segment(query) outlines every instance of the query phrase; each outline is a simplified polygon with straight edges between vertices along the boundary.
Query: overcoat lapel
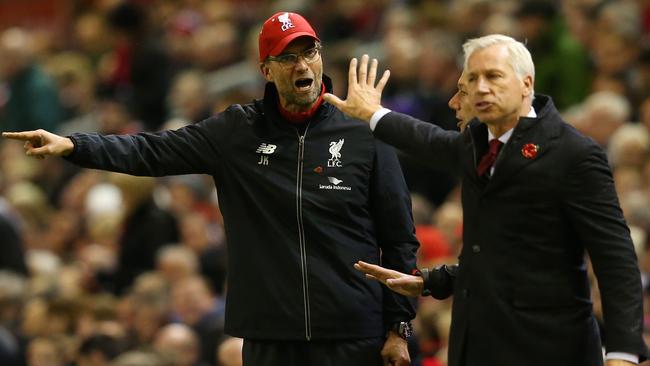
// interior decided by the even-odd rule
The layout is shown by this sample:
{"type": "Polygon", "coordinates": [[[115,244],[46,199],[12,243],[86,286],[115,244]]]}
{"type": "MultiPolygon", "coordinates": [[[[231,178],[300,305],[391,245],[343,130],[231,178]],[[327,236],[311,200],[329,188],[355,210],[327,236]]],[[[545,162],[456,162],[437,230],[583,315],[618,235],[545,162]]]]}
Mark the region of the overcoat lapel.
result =
{"type": "Polygon", "coordinates": [[[511,138],[503,148],[497,159],[494,172],[485,189],[484,194],[487,194],[494,190],[496,190],[518,174],[520,170],[531,164],[534,164],[553,148],[559,134],[559,129],[557,129],[554,123],[550,123],[546,119],[522,117],[516,127],[511,138]],[[532,157],[526,157],[522,151],[527,144],[537,145],[537,153],[532,157]]]}
{"type": "Polygon", "coordinates": [[[488,149],[488,141],[487,143],[488,133],[487,127],[484,123],[480,123],[476,118],[468,126],[468,131],[466,131],[465,141],[466,155],[468,157],[468,161],[464,165],[467,171],[465,176],[470,178],[473,183],[481,186],[485,184],[484,178],[479,177],[477,171],[477,166],[482,156],[488,149]]]}

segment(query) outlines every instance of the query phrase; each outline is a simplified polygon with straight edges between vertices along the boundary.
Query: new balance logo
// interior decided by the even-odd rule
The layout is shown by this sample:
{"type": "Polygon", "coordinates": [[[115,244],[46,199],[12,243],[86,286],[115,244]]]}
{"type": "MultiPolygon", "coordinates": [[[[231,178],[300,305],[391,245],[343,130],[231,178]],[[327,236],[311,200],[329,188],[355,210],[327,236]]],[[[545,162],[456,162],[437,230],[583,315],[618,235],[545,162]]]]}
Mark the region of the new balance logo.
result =
{"type": "Polygon", "coordinates": [[[268,166],[269,164],[269,155],[273,154],[275,151],[277,147],[277,145],[264,143],[261,143],[259,147],[257,148],[256,153],[260,154],[259,158],[260,158],[257,164],[260,165],[268,166]]]}
{"type": "Polygon", "coordinates": [[[271,144],[261,143],[261,145],[257,148],[256,153],[266,154],[268,155],[273,154],[277,147],[276,145],[271,144]]]}

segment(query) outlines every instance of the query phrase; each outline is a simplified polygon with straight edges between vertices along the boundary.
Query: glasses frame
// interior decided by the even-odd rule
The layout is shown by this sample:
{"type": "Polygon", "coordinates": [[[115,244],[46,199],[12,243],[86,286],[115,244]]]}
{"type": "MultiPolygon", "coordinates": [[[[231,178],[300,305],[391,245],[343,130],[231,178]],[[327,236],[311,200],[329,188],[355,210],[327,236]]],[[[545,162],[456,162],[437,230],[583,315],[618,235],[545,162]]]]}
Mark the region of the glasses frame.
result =
{"type": "Polygon", "coordinates": [[[315,62],[320,58],[321,54],[322,44],[315,44],[314,46],[307,49],[299,53],[291,53],[283,54],[276,56],[268,56],[266,60],[276,62],[285,68],[289,68],[295,66],[298,62],[299,58],[302,58],[307,64],[311,64],[315,62]],[[306,58],[306,54],[313,51],[317,51],[311,60],[307,56],[306,58]]]}

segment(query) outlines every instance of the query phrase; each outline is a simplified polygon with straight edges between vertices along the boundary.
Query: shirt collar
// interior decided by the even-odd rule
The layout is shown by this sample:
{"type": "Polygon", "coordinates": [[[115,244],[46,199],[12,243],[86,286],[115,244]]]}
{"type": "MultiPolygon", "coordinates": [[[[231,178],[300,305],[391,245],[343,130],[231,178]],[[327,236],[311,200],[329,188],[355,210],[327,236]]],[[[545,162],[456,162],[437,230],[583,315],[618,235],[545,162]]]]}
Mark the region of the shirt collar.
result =
{"type": "MultiPolygon", "coordinates": [[[[512,135],[514,131],[514,128],[512,128],[499,137],[498,140],[505,144],[508,142],[512,135]]],[[[537,115],[533,107],[531,106],[529,111],[526,117],[531,118],[535,118],[538,116],[537,115]]],[[[488,130],[488,142],[493,140],[495,137],[489,129],[488,130]]]]}

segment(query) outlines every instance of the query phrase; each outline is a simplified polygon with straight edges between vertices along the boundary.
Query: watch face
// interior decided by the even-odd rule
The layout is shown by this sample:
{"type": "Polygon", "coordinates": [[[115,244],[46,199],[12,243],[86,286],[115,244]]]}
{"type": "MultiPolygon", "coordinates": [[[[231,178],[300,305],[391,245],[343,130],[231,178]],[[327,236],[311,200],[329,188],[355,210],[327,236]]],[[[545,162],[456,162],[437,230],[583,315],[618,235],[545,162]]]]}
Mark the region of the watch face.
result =
{"type": "Polygon", "coordinates": [[[400,336],[405,339],[411,336],[413,332],[411,323],[409,322],[400,322],[397,331],[400,336]]]}

